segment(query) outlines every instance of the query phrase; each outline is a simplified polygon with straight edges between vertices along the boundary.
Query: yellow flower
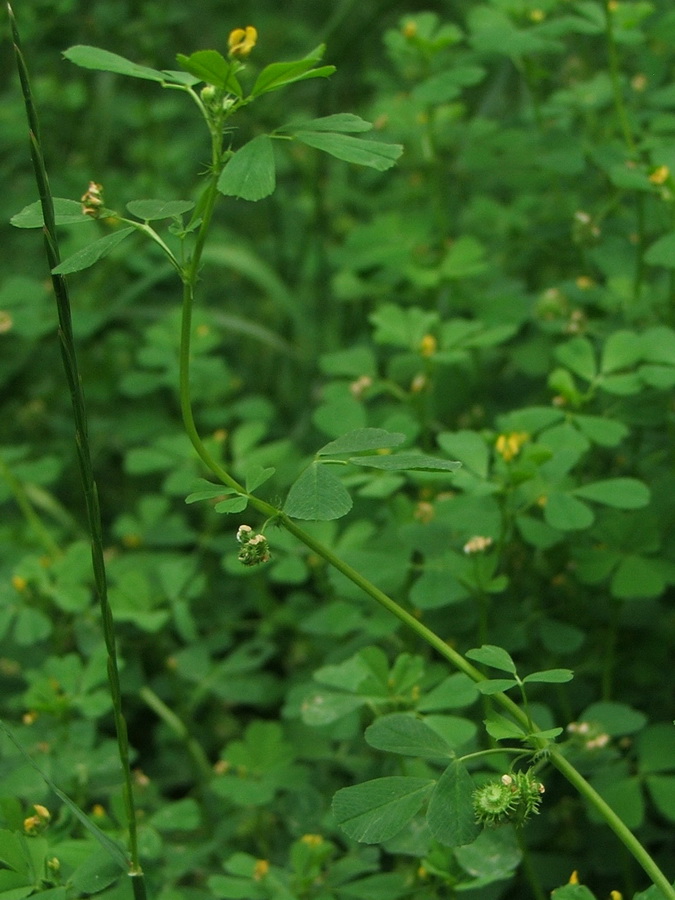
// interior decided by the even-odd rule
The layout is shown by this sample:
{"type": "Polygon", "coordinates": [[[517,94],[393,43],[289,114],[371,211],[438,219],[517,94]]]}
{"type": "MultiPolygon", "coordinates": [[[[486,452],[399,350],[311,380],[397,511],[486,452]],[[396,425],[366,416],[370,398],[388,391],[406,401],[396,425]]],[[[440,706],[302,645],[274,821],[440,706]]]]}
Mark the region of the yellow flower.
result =
{"type": "Polygon", "coordinates": [[[509,462],[518,455],[522,447],[529,439],[529,434],[525,432],[513,432],[508,434],[500,434],[496,441],[495,448],[505,461],[509,462]]]}
{"type": "Polygon", "coordinates": [[[426,334],[419,343],[419,351],[423,357],[428,357],[433,356],[437,348],[437,339],[431,334],[426,334]]]}
{"type": "Polygon", "coordinates": [[[43,824],[41,819],[36,815],[25,818],[23,824],[25,834],[33,835],[37,834],[39,830],[41,825],[43,824]]]}
{"type": "Polygon", "coordinates": [[[661,185],[665,183],[670,176],[670,171],[667,165],[661,165],[652,172],[649,177],[650,182],[655,185],[661,185]]]}
{"type": "Polygon", "coordinates": [[[610,893],[610,900],[623,900],[622,895],[619,891],[613,890],[610,893]]]}
{"type": "Polygon", "coordinates": [[[256,43],[258,34],[256,28],[252,26],[246,26],[246,28],[238,28],[233,30],[230,34],[228,40],[229,56],[248,56],[256,43]]]}
{"type": "Polygon", "coordinates": [[[51,814],[47,808],[40,804],[34,804],[33,808],[36,814],[25,818],[23,822],[24,832],[29,835],[38,835],[46,826],[51,818],[51,814]]]}
{"type": "Polygon", "coordinates": [[[299,839],[308,846],[318,846],[323,843],[323,839],[322,835],[309,833],[304,835],[299,839]]]}
{"type": "Polygon", "coordinates": [[[265,877],[268,874],[270,866],[269,862],[265,859],[258,859],[254,865],[253,878],[254,880],[259,881],[265,877]]]}

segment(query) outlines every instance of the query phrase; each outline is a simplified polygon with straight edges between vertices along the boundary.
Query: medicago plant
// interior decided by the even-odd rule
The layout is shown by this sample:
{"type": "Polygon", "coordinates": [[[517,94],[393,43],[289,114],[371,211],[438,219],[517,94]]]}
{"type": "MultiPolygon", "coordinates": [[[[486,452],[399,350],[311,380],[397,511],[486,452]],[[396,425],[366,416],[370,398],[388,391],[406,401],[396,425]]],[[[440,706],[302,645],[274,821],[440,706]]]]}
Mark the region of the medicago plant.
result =
{"type": "MultiPolygon", "coordinates": [[[[364,733],[368,746],[403,759],[386,770],[396,772],[337,790],[331,807],[334,820],[348,837],[365,844],[382,843],[406,855],[415,844],[414,827],[423,828],[427,847],[422,878],[434,875],[451,890],[461,882],[456,862],[471,872],[472,860],[515,845],[517,832],[545,804],[547,775],[557,769],[643,868],[662,897],[675,899],[675,891],[651,855],[576,764],[579,748],[607,736],[583,722],[567,733],[555,723],[540,724],[529,695],[531,685],[560,685],[572,680],[570,669],[555,667],[521,673],[509,651],[488,641],[486,609],[490,596],[504,589],[491,539],[478,534],[465,543],[462,563],[455,561],[451,580],[426,567],[419,580],[418,597],[435,595],[460,584],[481,608],[480,647],[462,652],[362,573],[320,528],[298,522],[331,523],[352,510],[351,486],[385,499],[412,485],[428,485],[440,495],[464,463],[462,486],[475,486],[487,470],[487,445],[476,433],[447,433],[439,443],[447,458],[429,455],[425,435],[367,423],[337,434],[317,450],[290,485],[283,503],[264,494],[275,473],[272,466],[244,459],[233,471],[217,442],[201,437],[191,396],[195,305],[216,207],[222,196],[257,202],[274,192],[278,154],[298,144],[380,172],[393,167],[403,147],[362,137],[373,126],[353,113],[290,121],[236,146],[239,115],[257,99],[309,79],[330,77],[335,68],[321,64],[323,47],[294,62],[271,63],[250,79],[245,61],[257,43],[254,26],[232,30],[227,55],[211,49],[177,57],[180,70],[155,70],[94,47],[74,46],[64,56],[78,66],[150,81],[167,90],[186,94],[197,108],[210,138],[211,156],[196,200],[146,199],[127,201],[128,217],[108,207],[104,185],[93,180],[80,201],[51,198],[25,63],[12,17],[40,199],[13,218],[15,227],[43,228],[59,315],[61,344],[73,406],[77,446],[91,532],[96,590],[101,611],[110,691],[122,769],[129,858],[126,864],[137,898],[146,894],[112,612],[109,602],[98,496],[88,442],[88,427],[73,335],[66,277],[86,269],[138,234],[161,251],[182,287],[178,379],[179,402],[184,427],[204,476],[188,494],[188,504],[207,502],[217,513],[248,517],[237,529],[238,561],[251,571],[274,561],[275,553],[293,552],[287,536],[384,609],[456,672],[428,678],[423,657],[403,652],[392,665],[379,647],[366,647],[340,663],[325,666],[314,675],[321,686],[300,700],[304,722],[320,727],[363,708],[378,714],[364,733]],[[65,259],[60,259],[56,226],[93,222],[107,233],[65,259]],[[487,745],[457,752],[467,742],[466,719],[434,714],[482,701],[487,745]]],[[[254,722],[214,769],[170,708],[154,692],[140,688],[148,704],[182,738],[204,782],[201,791],[236,798],[254,761],[262,774],[248,789],[248,805],[259,806],[298,773],[284,763],[287,751],[277,729],[254,722]]],[[[306,834],[291,846],[291,875],[247,854],[233,854],[223,875],[212,876],[209,889],[223,898],[310,896],[318,883],[331,898],[350,883],[346,871],[333,886],[324,871],[337,846],[318,835],[306,834]]],[[[533,491],[541,487],[540,470],[552,454],[532,436],[560,423],[559,411],[534,409],[495,439],[496,472],[506,496],[531,478],[533,491]]],[[[548,497],[546,527],[588,514],[589,503],[636,510],[649,500],[645,484],[632,477],[595,480],[569,494],[563,461],[548,474],[555,484],[548,497]]],[[[382,344],[412,344],[423,360],[438,355],[435,315],[384,303],[372,317],[382,344]]],[[[62,886],[53,856],[45,856],[44,889],[91,891],[94,884],[111,884],[110,860],[97,857],[62,886]]],[[[457,321],[442,329],[448,357],[509,339],[509,326],[479,333],[457,321]]],[[[101,842],[118,872],[121,849],[60,790],[65,807],[101,842]]],[[[576,373],[588,370],[587,347],[577,344],[560,358],[576,373]]],[[[48,822],[49,812],[39,804],[27,828],[37,836],[48,822]]],[[[350,374],[356,356],[332,356],[335,373],[350,374]]],[[[580,427],[607,440],[603,423],[579,416],[580,427]]],[[[369,872],[366,857],[350,861],[352,875],[369,872]]],[[[572,882],[558,896],[582,897],[572,882]]],[[[479,869],[473,888],[492,879],[479,869]]],[[[570,392],[569,379],[559,372],[556,381],[570,392]]],[[[14,851],[18,842],[7,830],[6,845],[14,851]]],[[[402,37],[415,39],[417,30],[407,25],[402,37]]],[[[371,375],[353,390],[370,388],[371,375]]],[[[529,514],[523,528],[536,529],[529,514]]],[[[435,46],[448,43],[441,31],[435,46]]],[[[460,263],[448,256],[447,270],[460,263]]],[[[48,847],[33,845],[36,857],[48,847]]]]}

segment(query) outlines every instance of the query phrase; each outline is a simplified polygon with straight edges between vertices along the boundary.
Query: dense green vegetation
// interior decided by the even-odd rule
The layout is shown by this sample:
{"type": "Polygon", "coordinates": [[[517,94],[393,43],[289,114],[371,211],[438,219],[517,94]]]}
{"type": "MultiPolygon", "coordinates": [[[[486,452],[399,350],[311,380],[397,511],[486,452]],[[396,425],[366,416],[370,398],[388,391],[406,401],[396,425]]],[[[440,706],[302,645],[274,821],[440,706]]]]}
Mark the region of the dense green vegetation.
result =
{"type": "Polygon", "coordinates": [[[57,231],[39,202],[27,137],[25,94],[11,53],[3,55],[3,270],[0,282],[0,375],[4,409],[0,445],[0,900],[137,897],[167,900],[369,900],[405,898],[671,900],[675,895],[675,742],[673,680],[675,549],[675,11],[666,0],[450,0],[434,4],[297,0],[284,4],[101,0],[37,0],[14,7],[41,128],[34,154],[39,182],[43,154],[55,202],[57,231]]]}

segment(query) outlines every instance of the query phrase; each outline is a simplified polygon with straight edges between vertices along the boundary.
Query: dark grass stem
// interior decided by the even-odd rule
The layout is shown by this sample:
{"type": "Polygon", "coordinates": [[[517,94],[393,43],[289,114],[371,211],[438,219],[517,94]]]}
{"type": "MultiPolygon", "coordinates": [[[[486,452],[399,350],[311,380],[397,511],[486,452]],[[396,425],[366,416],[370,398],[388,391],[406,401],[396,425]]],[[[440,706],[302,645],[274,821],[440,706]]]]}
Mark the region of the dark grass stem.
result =
{"type": "MultiPolygon", "coordinates": [[[[100,511],[97,488],[93,472],[88,434],[86,406],[80,377],[72,328],[71,310],[67,282],[63,276],[52,274],[51,279],[56,301],[59,322],[58,333],[63,363],[70,394],[75,430],[75,441],[78,465],[82,481],[91,546],[95,591],[101,613],[102,627],[107,653],[107,672],[123,782],[122,786],[129,836],[129,871],[136,900],[146,900],[145,880],[140,865],[127,729],[123,713],[113,618],[108,598],[100,511]]],[[[29,76],[12,7],[8,1],[7,8],[12,32],[16,61],[28,120],[30,150],[43,216],[45,249],[50,271],[61,262],[56,232],[53,202],[42,149],[37,111],[33,102],[29,76]]]]}

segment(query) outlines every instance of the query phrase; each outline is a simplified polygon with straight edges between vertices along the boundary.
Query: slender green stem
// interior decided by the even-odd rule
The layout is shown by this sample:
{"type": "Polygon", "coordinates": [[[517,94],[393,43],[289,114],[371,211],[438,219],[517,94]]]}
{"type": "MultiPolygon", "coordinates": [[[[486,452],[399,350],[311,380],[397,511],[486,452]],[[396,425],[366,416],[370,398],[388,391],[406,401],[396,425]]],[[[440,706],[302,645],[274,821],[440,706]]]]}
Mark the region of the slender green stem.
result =
{"type": "Polygon", "coordinates": [[[482,758],[488,755],[509,755],[524,756],[528,754],[520,748],[505,747],[501,748],[493,748],[485,750],[476,751],[457,758],[457,762],[465,762],[469,760],[482,758]]]}
{"type": "MultiPolygon", "coordinates": [[[[90,535],[95,592],[98,599],[107,654],[108,677],[123,780],[123,792],[129,832],[129,874],[134,876],[132,882],[135,897],[139,900],[145,899],[145,884],[140,863],[126,721],[123,715],[114,625],[107,592],[107,582],[103,550],[102,528],[97,487],[94,477],[89,444],[86,405],[80,377],[72,328],[70,301],[65,277],[52,274],[52,283],[56,300],[59,324],[59,336],[64,367],[70,393],[75,427],[75,439],[79,469],[82,480],[90,535]]],[[[36,108],[33,102],[28,71],[21,48],[18,30],[11,6],[8,1],[7,6],[13,36],[15,55],[25,103],[32,160],[43,215],[45,248],[50,271],[60,263],[60,256],[56,232],[53,202],[41,146],[39,125],[36,108]]]]}
{"type": "Polygon", "coordinates": [[[0,476],[4,479],[13,495],[18,506],[26,521],[32,529],[36,537],[49,555],[56,558],[61,555],[61,550],[42,520],[35,510],[27,494],[24,486],[11,470],[4,460],[0,457],[0,476]]]}
{"type": "Polygon", "coordinates": [[[150,225],[146,222],[142,223],[135,220],[131,220],[120,216],[118,221],[124,223],[133,227],[147,236],[161,248],[178,274],[182,275],[182,268],[180,264],[173,253],[164,241],[150,225]]]}
{"type": "Polygon", "coordinates": [[[637,156],[637,149],[631,128],[625,104],[620,78],[620,67],[618,51],[614,34],[612,0],[605,0],[605,33],[607,45],[609,72],[613,95],[615,109],[624,140],[631,156],[637,156]]]}
{"type": "Polygon", "coordinates": [[[140,696],[157,715],[186,746],[194,762],[200,777],[204,782],[208,782],[214,773],[201,745],[193,738],[189,729],[176,713],[165,704],[157,694],[145,685],[140,690],[140,696]]]}
{"type": "Polygon", "coordinates": [[[613,810],[558,749],[553,748],[550,753],[549,760],[561,773],[593,807],[649,876],[653,882],[667,900],[675,900],[675,890],[659,867],[641,843],[613,810]]]}

